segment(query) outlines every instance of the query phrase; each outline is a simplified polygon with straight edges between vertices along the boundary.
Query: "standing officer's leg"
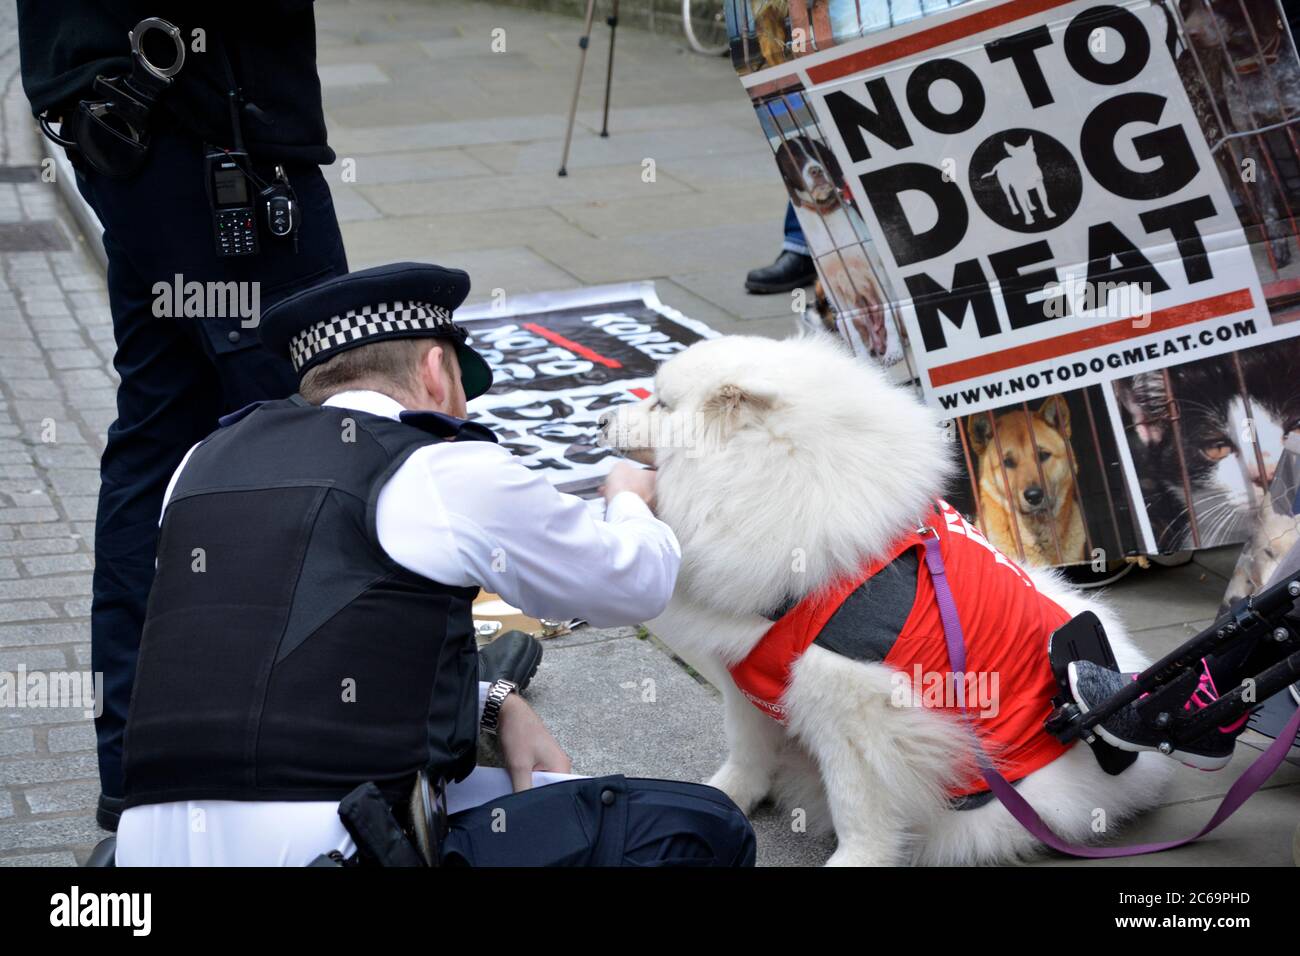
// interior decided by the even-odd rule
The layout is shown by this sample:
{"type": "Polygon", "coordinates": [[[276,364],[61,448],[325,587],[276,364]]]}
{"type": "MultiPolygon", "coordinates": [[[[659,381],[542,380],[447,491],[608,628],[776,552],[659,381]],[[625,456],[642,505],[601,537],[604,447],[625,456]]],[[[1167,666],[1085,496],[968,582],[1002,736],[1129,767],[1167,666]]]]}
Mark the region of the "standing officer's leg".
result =
{"type": "Polygon", "coordinates": [[[96,526],[96,562],[92,608],[92,667],[104,674],[104,707],[97,725],[102,790],[110,798],[121,795],[121,741],[153,566],[162,498],[169,478],[188,448],[216,428],[218,415],[257,400],[282,397],[294,391],[296,380],[289,365],[259,348],[255,317],[175,316],[175,283],[237,282],[246,303],[255,282],[261,309],[307,285],[347,270],[341,240],[326,182],[317,167],[297,164],[289,168],[303,215],[299,246],[265,237],[261,254],[237,259],[217,258],[205,186],[202,144],[179,134],[163,132],[155,138],[146,167],[130,179],[110,180],[92,173],[78,176],[78,185],[105,227],[109,291],[117,348],[114,362],[122,379],[118,395],[118,418],[110,428],[101,467],[102,483],[96,526]],[[173,317],[158,317],[169,304],[173,317]]]}
{"type": "Polygon", "coordinates": [[[121,379],[117,392],[117,418],[109,427],[100,466],[101,477],[96,522],[92,612],[92,669],[104,679],[102,710],[96,722],[101,791],[111,799],[122,794],[122,741],[148,593],[153,579],[161,503],[169,479],[189,447],[212,428],[218,415],[219,382],[196,338],[180,321],[153,317],[151,283],[137,272],[117,242],[111,226],[103,236],[109,259],[108,282],[116,345],[114,365],[121,379]]]}
{"type": "Polygon", "coordinates": [[[700,784],[661,780],[627,778],[617,775],[563,782],[507,796],[451,816],[443,856],[445,865],[499,866],[753,866],[757,847],[751,826],[739,808],[720,790],[700,784]]]}

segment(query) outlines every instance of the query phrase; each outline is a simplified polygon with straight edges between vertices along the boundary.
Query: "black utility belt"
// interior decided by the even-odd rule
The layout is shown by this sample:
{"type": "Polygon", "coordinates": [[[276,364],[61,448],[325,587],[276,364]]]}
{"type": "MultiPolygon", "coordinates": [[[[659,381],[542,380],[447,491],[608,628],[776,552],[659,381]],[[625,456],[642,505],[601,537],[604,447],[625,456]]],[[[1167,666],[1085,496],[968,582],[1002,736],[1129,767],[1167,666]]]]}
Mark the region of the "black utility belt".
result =
{"type": "MultiPolygon", "coordinates": [[[[96,77],[92,88],[102,99],[80,101],[75,108],[66,111],[60,131],[55,134],[47,114],[41,117],[42,132],[77,161],[99,175],[117,179],[131,177],[141,170],[151,148],[158,104],[185,63],[185,48],[179,27],[153,16],[140,21],[129,33],[133,66],[128,76],[96,77]],[[162,66],[149,59],[143,49],[144,37],[158,30],[172,41],[176,55],[170,65],[162,66]]],[[[234,75],[222,51],[231,83],[231,121],[235,148],[204,146],[204,184],[210,207],[216,256],[224,258],[256,255],[261,249],[260,235],[263,231],[274,241],[292,242],[297,252],[300,213],[296,196],[283,167],[277,165],[270,183],[258,176],[243,145],[234,75]]]]}
{"type": "Polygon", "coordinates": [[[448,830],[445,787],[441,781],[432,781],[422,770],[417,776],[401,822],[388,800],[373,782],[363,784],[352,791],[339,804],[338,815],[357,846],[357,854],[346,859],[338,850],[319,855],[309,866],[316,867],[351,866],[415,867],[440,865],[442,844],[448,830]]]}

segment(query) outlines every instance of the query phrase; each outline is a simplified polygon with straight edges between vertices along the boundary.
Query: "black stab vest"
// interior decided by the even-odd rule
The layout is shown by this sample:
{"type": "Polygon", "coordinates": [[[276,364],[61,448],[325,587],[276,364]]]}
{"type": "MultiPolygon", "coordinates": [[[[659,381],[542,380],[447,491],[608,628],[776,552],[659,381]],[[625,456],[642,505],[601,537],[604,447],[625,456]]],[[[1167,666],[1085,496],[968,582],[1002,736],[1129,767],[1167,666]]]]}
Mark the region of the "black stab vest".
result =
{"type": "Polygon", "coordinates": [[[470,609],[478,588],[445,586],[403,569],[389,558],[378,543],[375,521],[378,494],[387,480],[414,450],[449,438],[494,440],[486,429],[436,414],[404,413],[401,421],[342,408],[312,406],[298,396],[245,409],[197,447],[179,476],[162,523],[156,576],[148,606],[124,746],[126,806],[196,799],[287,801],[340,799],[361,783],[373,780],[394,802],[406,794],[417,770],[428,769],[434,778],[461,779],[474,767],[477,736],[477,652],[470,609]]]}

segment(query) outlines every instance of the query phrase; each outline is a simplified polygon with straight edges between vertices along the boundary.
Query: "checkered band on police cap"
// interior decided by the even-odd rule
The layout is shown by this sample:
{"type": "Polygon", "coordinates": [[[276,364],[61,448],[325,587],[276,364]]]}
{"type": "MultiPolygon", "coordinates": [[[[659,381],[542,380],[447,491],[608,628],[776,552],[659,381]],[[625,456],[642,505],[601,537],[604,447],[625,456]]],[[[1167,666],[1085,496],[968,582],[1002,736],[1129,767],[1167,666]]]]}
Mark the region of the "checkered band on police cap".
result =
{"type": "Polygon", "coordinates": [[[315,324],[294,335],[289,342],[290,357],[295,370],[300,372],[306,365],[322,354],[338,347],[357,343],[364,338],[395,332],[437,331],[453,327],[452,313],[445,308],[426,302],[398,302],[390,304],[386,303],[350,310],[343,314],[315,324]]]}

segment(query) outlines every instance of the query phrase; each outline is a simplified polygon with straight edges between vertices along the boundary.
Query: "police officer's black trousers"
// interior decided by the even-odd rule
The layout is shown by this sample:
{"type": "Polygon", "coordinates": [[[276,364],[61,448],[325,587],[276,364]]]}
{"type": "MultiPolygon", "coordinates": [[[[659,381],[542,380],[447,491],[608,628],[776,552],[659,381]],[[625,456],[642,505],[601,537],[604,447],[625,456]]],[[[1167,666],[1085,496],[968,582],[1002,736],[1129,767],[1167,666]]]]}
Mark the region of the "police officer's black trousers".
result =
{"type": "MultiPolygon", "coordinates": [[[[318,166],[284,163],[303,213],[299,247],[261,233],[263,250],[258,256],[218,259],[205,186],[202,143],[166,130],[157,133],[144,169],[129,179],[113,180],[85,170],[78,173],[78,187],[104,225],[108,290],[116,343],[114,363],[121,380],[117,393],[117,418],[110,427],[101,464],[101,483],[96,524],[92,614],[92,668],[104,675],[103,711],[96,724],[102,790],[109,796],[122,795],[122,738],[147,600],[153,576],[161,503],[168,482],[187,450],[216,427],[218,416],[258,400],[286,397],[297,389],[291,365],[260,348],[252,317],[172,317],[175,283],[256,282],[261,309],[305,286],[348,270],[329,189],[318,166]]],[[[272,168],[253,157],[255,170],[269,181],[272,168]]],[[[252,285],[243,286],[245,302],[252,303],[252,285]]]]}
{"type": "Polygon", "coordinates": [[[449,831],[443,845],[443,866],[710,866],[735,867],[755,865],[756,844],[751,826],[739,808],[721,791],[703,784],[614,776],[567,781],[506,796],[449,817],[449,831]]]}

